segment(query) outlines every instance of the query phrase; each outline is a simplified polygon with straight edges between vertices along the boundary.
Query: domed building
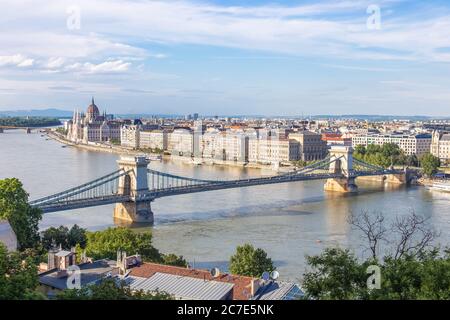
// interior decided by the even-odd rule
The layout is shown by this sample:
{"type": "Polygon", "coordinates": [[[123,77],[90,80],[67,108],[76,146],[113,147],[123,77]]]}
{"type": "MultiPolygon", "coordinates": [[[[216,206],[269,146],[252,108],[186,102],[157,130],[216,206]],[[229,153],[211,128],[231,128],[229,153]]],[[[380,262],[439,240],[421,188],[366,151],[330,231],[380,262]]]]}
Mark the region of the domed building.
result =
{"type": "Polygon", "coordinates": [[[105,111],[101,116],[99,109],[92,98],[91,104],[88,107],[85,114],[75,111],[72,120],[69,120],[66,127],[67,131],[67,138],[72,141],[79,143],[100,142],[120,141],[120,135],[121,123],[114,121],[112,115],[107,115],[105,111]]]}
{"type": "Polygon", "coordinates": [[[92,101],[91,105],[89,105],[87,109],[86,116],[89,121],[95,121],[100,115],[100,113],[98,108],[95,104],[94,99],[92,96],[92,101]]]}

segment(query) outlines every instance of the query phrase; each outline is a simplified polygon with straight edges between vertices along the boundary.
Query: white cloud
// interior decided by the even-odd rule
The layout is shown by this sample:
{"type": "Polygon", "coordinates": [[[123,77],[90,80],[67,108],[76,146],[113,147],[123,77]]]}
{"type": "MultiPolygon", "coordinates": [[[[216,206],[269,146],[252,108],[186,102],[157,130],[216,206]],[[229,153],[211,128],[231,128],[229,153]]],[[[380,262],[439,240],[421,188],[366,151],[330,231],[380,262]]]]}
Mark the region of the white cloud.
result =
{"type": "Polygon", "coordinates": [[[20,67],[20,68],[33,66],[34,60],[27,57],[21,54],[14,54],[16,55],[4,56],[0,56],[0,67],[11,66],[20,67]]]}
{"type": "Polygon", "coordinates": [[[66,71],[70,71],[78,73],[87,74],[97,74],[118,73],[125,72],[129,70],[131,63],[120,60],[114,60],[112,61],[107,61],[97,64],[92,63],[88,62],[82,63],[76,63],[66,66],[65,69],[66,71]]]}

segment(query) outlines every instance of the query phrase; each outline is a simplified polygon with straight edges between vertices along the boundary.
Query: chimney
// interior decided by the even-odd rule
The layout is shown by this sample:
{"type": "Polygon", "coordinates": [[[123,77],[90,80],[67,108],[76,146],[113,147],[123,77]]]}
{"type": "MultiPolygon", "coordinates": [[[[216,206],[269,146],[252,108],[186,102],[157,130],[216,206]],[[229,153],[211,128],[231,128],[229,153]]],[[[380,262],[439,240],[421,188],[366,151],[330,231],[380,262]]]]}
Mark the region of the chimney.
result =
{"type": "Polygon", "coordinates": [[[259,279],[257,278],[255,278],[251,280],[251,296],[254,297],[256,293],[262,286],[262,281],[259,279]]]}

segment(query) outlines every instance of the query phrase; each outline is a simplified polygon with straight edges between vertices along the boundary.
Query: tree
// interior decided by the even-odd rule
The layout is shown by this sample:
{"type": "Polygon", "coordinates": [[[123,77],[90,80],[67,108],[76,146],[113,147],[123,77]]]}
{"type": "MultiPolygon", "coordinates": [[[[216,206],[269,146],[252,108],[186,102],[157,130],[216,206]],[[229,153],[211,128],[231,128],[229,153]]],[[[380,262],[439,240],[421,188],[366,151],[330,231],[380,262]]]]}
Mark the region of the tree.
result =
{"type": "Polygon", "coordinates": [[[103,231],[89,232],[85,233],[87,237],[86,252],[87,255],[95,259],[104,259],[102,258],[116,259],[118,249],[125,252],[129,255],[137,253],[140,254],[144,261],[186,267],[187,263],[183,257],[172,254],[165,255],[159,252],[152,244],[152,236],[151,232],[146,232],[138,233],[124,227],[119,227],[115,228],[109,228],[103,231]]]}
{"type": "Polygon", "coordinates": [[[70,249],[78,245],[83,249],[86,247],[87,241],[86,230],[82,228],[75,224],[70,230],[66,226],[61,226],[57,228],[51,227],[42,232],[41,237],[41,241],[43,248],[47,250],[61,246],[64,249],[70,249]]]}
{"type": "Polygon", "coordinates": [[[268,257],[266,252],[260,248],[255,249],[252,245],[248,244],[244,244],[243,246],[238,246],[234,255],[230,259],[230,264],[229,268],[231,273],[234,274],[246,276],[259,277],[265,272],[271,272],[275,270],[272,260],[268,257]]]}
{"type": "Polygon", "coordinates": [[[420,159],[420,163],[423,171],[427,176],[431,176],[436,173],[440,165],[440,159],[430,153],[425,153],[420,159]]]}
{"type": "Polygon", "coordinates": [[[306,298],[313,299],[403,299],[441,299],[446,300],[450,299],[450,256],[448,250],[439,255],[439,249],[426,250],[418,256],[405,255],[397,259],[387,255],[380,263],[370,259],[360,262],[350,251],[337,248],[328,248],[319,256],[307,257],[307,261],[312,270],[305,273],[303,284],[306,298]],[[369,289],[366,284],[368,276],[366,272],[369,265],[379,265],[381,274],[381,284],[380,289],[369,289]]]}
{"type": "Polygon", "coordinates": [[[361,296],[365,289],[367,276],[364,268],[350,251],[338,248],[326,248],[322,254],[315,256],[307,256],[306,259],[308,265],[312,270],[304,274],[303,286],[306,298],[323,299],[335,299],[339,300],[346,299],[357,299],[361,296]]]}
{"type": "Polygon", "coordinates": [[[137,233],[125,227],[118,227],[116,228],[109,228],[103,231],[87,232],[87,237],[86,254],[95,259],[104,259],[102,258],[116,259],[117,251],[120,250],[125,252],[129,255],[136,253],[140,254],[145,261],[161,261],[161,256],[159,252],[152,244],[152,234],[149,232],[137,233]]]}
{"type": "Polygon", "coordinates": [[[24,190],[21,182],[16,178],[8,178],[0,181],[0,219],[7,219],[15,233],[18,241],[19,250],[35,247],[39,242],[40,237],[38,231],[39,229],[38,224],[42,217],[42,213],[40,209],[32,207],[28,204],[28,193],[24,190]]]}
{"type": "Polygon", "coordinates": [[[0,300],[33,299],[41,299],[45,297],[35,291],[38,285],[37,261],[35,256],[29,252],[8,252],[6,247],[0,242],[0,300]]]}
{"type": "Polygon", "coordinates": [[[182,267],[186,267],[188,266],[187,261],[182,257],[184,256],[178,256],[174,254],[162,254],[163,263],[167,265],[177,266],[182,267]]]}
{"type": "Polygon", "coordinates": [[[168,300],[173,299],[171,295],[161,292],[146,292],[142,290],[136,291],[132,291],[130,287],[123,281],[118,281],[112,278],[106,278],[99,283],[94,285],[82,287],[81,289],[66,289],[57,294],[57,299],[62,300],[168,300]]]}
{"type": "Polygon", "coordinates": [[[319,299],[448,299],[450,295],[450,251],[445,249],[442,255],[439,249],[431,246],[436,234],[427,224],[427,219],[420,217],[413,212],[407,216],[396,217],[391,224],[387,226],[383,215],[378,212],[371,214],[367,212],[362,213],[349,219],[351,225],[360,231],[365,242],[365,247],[369,249],[371,253],[369,258],[359,261],[351,251],[337,248],[328,248],[321,255],[307,257],[307,262],[310,268],[304,275],[303,287],[308,298],[319,299]],[[381,271],[381,289],[373,290],[367,287],[366,282],[369,275],[365,273],[369,265],[377,265],[381,271]],[[388,246],[380,250],[382,242],[388,246]],[[384,252],[384,256],[379,256],[378,252],[384,252]]]}

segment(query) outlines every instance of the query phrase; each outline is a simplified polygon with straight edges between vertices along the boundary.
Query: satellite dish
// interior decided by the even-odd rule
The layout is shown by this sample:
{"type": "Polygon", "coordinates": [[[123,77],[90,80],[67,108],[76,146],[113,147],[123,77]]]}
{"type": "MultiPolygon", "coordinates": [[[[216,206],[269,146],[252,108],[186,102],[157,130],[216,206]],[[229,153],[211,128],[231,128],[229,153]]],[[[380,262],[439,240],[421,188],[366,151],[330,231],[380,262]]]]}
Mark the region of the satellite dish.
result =
{"type": "Polygon", "coordinates": [[[268,281],[270,280],[270,276],[269,272],[263,272],[262,277],[262,278],[264,281],[268,281]]]}
{"type": "Polygon", "coordinates": [[[279,272],[277,271],[273,271],[270,276],[273,280],[277,280],[275,279],[279,278],[279,272]]]}
{"type": "Polygon", "coordinates": [[[220,277],[220,272],[219,268],[212,268],[210,271],[211,276],[214,278],[218,277],[219,275],[220,277]]]}

